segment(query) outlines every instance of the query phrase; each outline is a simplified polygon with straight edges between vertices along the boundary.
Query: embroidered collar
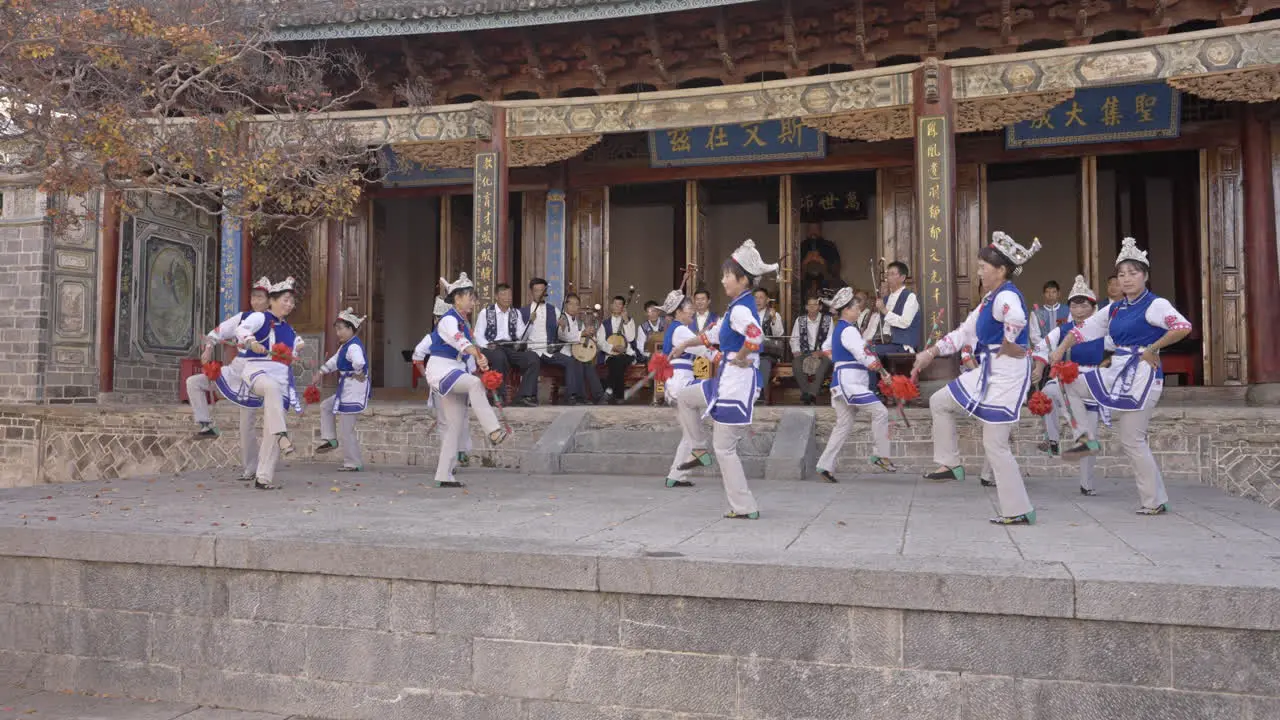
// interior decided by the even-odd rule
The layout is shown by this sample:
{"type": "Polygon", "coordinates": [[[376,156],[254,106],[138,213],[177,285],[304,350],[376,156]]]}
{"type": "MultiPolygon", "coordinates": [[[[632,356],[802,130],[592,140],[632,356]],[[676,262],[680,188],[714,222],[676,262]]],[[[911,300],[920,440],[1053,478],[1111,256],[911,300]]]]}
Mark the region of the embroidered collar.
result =
{"type": "Polygon", "coordinates": [[[1125,306],[1132,306],[1144,299],[1151,292],[1150,289],[1144,289],[1143,293],[1133,300],[1129,300],[1127,296],[1122,297],[1121,304],[1125,306]]]}

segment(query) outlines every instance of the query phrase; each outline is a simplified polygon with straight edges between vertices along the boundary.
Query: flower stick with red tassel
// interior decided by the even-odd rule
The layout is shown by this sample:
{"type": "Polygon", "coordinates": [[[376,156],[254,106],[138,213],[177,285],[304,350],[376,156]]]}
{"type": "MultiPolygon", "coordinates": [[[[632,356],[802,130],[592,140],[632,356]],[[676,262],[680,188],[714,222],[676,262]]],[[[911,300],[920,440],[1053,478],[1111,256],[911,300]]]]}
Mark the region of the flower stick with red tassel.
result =
{"type": "Polygon", "coordinates": [[[494,405],[496,414],[504,430],[509,434],[511,433],[511,428],[505,417],[504,408],[503,404],[500,398],[501,394],[501,390],[504,380],[502,373],[492,370],[487,370],[481,376],[482,382],[489,393],[494,405]]]}

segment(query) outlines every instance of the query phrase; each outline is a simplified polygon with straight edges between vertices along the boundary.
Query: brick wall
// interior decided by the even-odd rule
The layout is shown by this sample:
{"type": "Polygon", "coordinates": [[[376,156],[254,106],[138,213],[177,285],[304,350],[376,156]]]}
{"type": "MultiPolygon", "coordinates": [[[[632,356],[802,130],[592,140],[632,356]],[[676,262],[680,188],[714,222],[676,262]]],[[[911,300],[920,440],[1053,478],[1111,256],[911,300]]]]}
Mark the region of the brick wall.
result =
{"type": "Polygon", "coordinates": [[[48,355],[49,301],[49,260],[46,244],[48,227],[45,216],[45,197],[33,187],[3,187],[4,199],[0,223],[0,399],[6,402],[30,403],[44,401],[45,366],[48,355]]]}
{"type": "MultiPolygon", "coordinates": [[[[1280,717],[1280,635],[1275,630],[1193,626],[1171,617],[1162,624],[1083,619],[1060,617],[639,594],[637,590],[587,591],[236,569],[0,557],[0,574],[16,581],[0,585],[0,617],[11,619],[11,632],[0,634],[0,680],[53,690],[122,695],[337,720],[746,720],[777,718],[869,718],[897,720],[1140,718],[1227,718],[1249,720],[1280,717]]],[[[601,586],[624,588],[641,584],[611,576],[601,559],[601,586]]],[[[388,573],[405,571],[385,548],[388,573]]]]}

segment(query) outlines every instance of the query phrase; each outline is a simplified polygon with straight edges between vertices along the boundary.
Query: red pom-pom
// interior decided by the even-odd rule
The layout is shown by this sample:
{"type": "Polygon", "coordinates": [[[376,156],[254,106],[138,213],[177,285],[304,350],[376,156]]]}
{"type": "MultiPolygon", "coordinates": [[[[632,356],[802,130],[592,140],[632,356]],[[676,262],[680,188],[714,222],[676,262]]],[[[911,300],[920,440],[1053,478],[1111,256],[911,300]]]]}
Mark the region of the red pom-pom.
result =
{"type": "Polygon", "coordinates": [[[272,346],[270,355],[272,360],[278,362],[289,365],[293,362],[293,353],[291,348],[283,343],[277,343],[272,346]]]}
{"type": "Polygon", "coordinates": [[[1028,407],[1031,412],[1038,416],[1045,416],[1051,413],[1053,408],[1053,404],[1052,399],[1040,391],[1036,391],[1031,396],[1028,402],[1028,407]]]}
{"type": "Polygon", "coordinates": [[[879,384],[880,390],[885,396],[906,402],[918,398],[920,394],[918,386],[908,376],[900,375],[893,375],[888,378],[882,378],[879,384]]]}
{"type": "Polygon", "coordinates": [[[210,361],[203,364],[202,370],[205,377],[211,381],[215,381],[221,376],[222,363],[218,361],[210,361]]]}
{"type": "Polygon", "coordinates": [[[495,370],[490,370],[483,373],[481,378],[485,388],[491,391],[496,391],[503,385],[503,375],[495,370]]]}
{"type": "Polygon", "coordinates": [[[310,385],[304,390],[303,399],[308,404],[315,404],[321,402],[321,392],[317,385],[310,385]]]}
{"type": "Polygon", "coordinates": [[[1079,367],[1077,363],[1069,361],[1061,361],[1051,366],[1050,377],[1058,379],[1061,384],[1071,384],[1078,378],[1079,372],[1079,367]]]}
{"type": "Polygon", "coordinates": [[[649,372],[653,373],[656,380],[660,382],[664,382],[673,376],[674,370],[668,357],[662,353],[655,353],[650,359],[648,365],[649,372]]]}

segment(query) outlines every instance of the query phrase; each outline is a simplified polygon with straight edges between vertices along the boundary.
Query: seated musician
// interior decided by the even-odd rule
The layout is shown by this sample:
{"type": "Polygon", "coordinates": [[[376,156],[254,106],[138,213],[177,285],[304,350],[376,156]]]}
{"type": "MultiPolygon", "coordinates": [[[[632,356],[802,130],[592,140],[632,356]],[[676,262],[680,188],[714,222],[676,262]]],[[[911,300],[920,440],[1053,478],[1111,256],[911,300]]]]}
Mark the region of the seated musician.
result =
{"type": "Polygon", "coordinates": [[[793,325],[790,344],[793,356],[793,375],[801,392],[802,403],[813,406],[825,380],[831,369],[831,360],[821,349],[831,331],[831,316],[821,312],[821,300],[817,297],[808,297],[806,301],[805,308],[806,312],[798,317],[793,325]]]}
{"type": "Polygon", "coordinates": [[[923,336],[919,302],[916,294],[906,287],[910,271],[905,263],[896,261],[889,264],[885,273],[885,284],[881,291],[881,297],[877,298],[875,308],[882,316],[881,334],[877,344],[872,347],[872,351],[879,356],[896,353],[914,353],[921,349],[923,336]]]}
{"type": "Polygon", "coordinates": [[[507,376],[513,366],[521,370],[521,383],[515,398],[515,404],[530,407],[537,406],[538,376],[540,368],[537,354],[520,349],[520,343],[524,341],[526,326],[520,310],[512,308],[512,291],[510,285],[503,283],[496,286],[495,302],[480,310],[475,329],[475,343],[481,350],[491,368],[507,376]]]}
{"type": "Polygon", "coordinates": [[[645,303],[646,320],[640,326],[637,332],[635,344],[636,356],[639,363],[646,364],[656,348],[660,350],[662,339],[670,320],[662,311],[662,307],[656,301],[650,300],[645,303]]]}
{"type": "MultiPolygon", "coordinates": [[[[548,364],[560,367],[564,370],[565,385],[568,391],[567,404],[581,404],[584,394],[583,385],[584,381],[581,364],[574,361],[572,356],[560,353],[561,345],[566,340],[561,337],[563,328],[556,308],[546,302],[547,280],[534,276],[529,285],[532,300],[529,305],[521,308],[521,318],[527,326],[525,336],[528,340],[527,350],[537,355],[540,366],[548,364]]],[[[579,337],[570,337],[568,342],[577,342],[579,337]]]]}
{"type": "Polygon", "coordinates": [[[626,371],[636,360],[636,352],[634,348],[637,332],[635,323],[626,313],[626,298],[616,295],[610,302],[610,313],[601,324],[596,334],[596,341],[607,369],[606,392],[610,397],[608,402],[619,405],[626,391],[626,371]]]}
{"type": "Polygon", "coordinates": [[[583,381],[583,400],[590,403],[598,403],[604,400],[605,396],[597,369],[597,353],[593,329],[585,326],[580,317],[580,299],[577,294],[571,293],[566,295],[559,321],[559,338],[565,343],[559,352],[577,366],[583,381]]]}
{"type": "Polygon", "coordinates": [[[693,295],[694,313],[691,328],[697,335],[703,333],[718,320],[719,316],[710,309],[711,299],[710,293],[705,287],[701,287],[693,295]]]}
{"type": "Polygon", "coordinates": [[[764,340],[759,358],[759,390],[756,400],[758,404],[764,396],[764,388],[770,383],[773,366],[782,360],[783,350],[782,337],[786,334],[781,315],[771,307],[772,300],[767,290],[763,288],[756,288],[753,293],[756,307],[764,335],[764,340]]]}
{"type": "Polygon", "coordinates": [[[880,334],[882,322],[882,316],[869,303],[870,297],[866,291],[858,290],[855,294],[855,306],[859,311],[856,325],[868,346],[875,343],[880,334]]]}

